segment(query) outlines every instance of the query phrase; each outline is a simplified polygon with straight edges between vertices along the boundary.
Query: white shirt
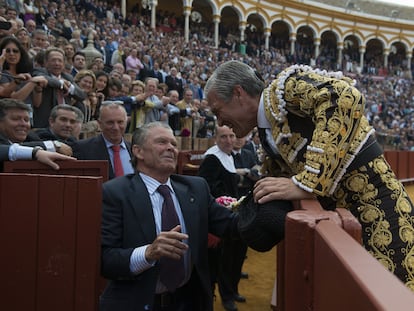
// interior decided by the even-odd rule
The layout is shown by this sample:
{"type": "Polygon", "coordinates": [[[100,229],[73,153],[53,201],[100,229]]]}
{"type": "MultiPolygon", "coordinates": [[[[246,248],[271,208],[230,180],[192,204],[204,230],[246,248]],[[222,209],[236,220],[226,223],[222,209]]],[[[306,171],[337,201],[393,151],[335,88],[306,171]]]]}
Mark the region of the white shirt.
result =
{"type": "MultiPolygon", "coordinates": [[[[159,235],[161,231],[161,215],[164,198],[157,190],[161,183],[149,176],[142,173],[139,173],[146,187],[150,197],[156,228],[156,234],[159,235]]],[[[145,257],[146,248],[150,245],[148,244],[135,248],[131,255],[130,262],[130,269],[132,273],[137,274],[141,273],[154,266],[157,262],[148,262],[145,257]]],[[[172,187],[170,179],[165,183],[169,188],[171,192],[171,196],[178,216],[181,227],[181,233],[187,233],[184,219],[179,202],[172,187]]],[[[190,253],[188,250],[184,256],[184,262],[186,269],[186,274],[185,283],[189,278],[191,273],[190,268],[191,268],[190,261],[190,253]]],[[[166,287],[158,281],[156,289],[157,294],[167,291],[166,287]]]]}

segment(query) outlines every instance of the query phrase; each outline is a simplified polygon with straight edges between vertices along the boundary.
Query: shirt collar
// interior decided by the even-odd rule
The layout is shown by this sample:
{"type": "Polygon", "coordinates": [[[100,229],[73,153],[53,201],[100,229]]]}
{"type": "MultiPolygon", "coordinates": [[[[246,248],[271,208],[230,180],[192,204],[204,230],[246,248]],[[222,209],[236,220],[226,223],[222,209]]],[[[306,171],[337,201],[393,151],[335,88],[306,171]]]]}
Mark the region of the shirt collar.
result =
{"type": "MultiPolygon", "coordinates": [[[[114,144],[108,141],[102,133],[102,139],[103,137],[106,147],[107,148],[111,148],[111,147],[116,144],[114,144]]],[[[124,139],[122,137],[122,140],[120,144],[119,144],[121,148],[126,149],[127,149],[126,146],[124,139]]]]}
{"type": "MultiPolygon", "coordinates": [[[[147,188],[149,194],[152,195],[156,192],[161,183],[155,179],[143,173],[139,172],[139,174],[147,188]]],[[[167,182],[164,184],[166,185],[170,188],[170,192],[171,191],[174,193],[173,187],[172,187],[170,178],[168,178],[167,182]]]]}
{"type": "Polygon", "coordinates": [[[265,112],[264,101],[263,96],[263,92],[260,99],[257,118],[257,123],[259,128],[263,128],[267,129],[272,127],[266,117],[265,112]]]}

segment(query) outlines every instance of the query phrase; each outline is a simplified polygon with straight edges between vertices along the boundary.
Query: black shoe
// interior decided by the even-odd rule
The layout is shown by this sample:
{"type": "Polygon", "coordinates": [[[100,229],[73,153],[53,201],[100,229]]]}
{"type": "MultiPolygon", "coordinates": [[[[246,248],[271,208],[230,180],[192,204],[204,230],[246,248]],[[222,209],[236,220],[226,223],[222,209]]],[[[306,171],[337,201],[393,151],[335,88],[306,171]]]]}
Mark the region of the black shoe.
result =
{"type": "Polygon", "coordinates": [[[236,304],[235,305],[234,301],[227,301],[222,303],[223,306],[226,311],[236,311],[238,310],[236,304]]]}
{"type": "Polygon", "coordinates": [[[239,294],[237,294],[234,296],[234,300],[237,302],[243,303],[246,302],[246,298],[243,296],[239,294]]]}
{"type": "Polygon", "coordinates": [[[240,278],[244,279],[248,279],[249,277],[248,273],[244,272],[241,272],[240,277],[240,278]]]}

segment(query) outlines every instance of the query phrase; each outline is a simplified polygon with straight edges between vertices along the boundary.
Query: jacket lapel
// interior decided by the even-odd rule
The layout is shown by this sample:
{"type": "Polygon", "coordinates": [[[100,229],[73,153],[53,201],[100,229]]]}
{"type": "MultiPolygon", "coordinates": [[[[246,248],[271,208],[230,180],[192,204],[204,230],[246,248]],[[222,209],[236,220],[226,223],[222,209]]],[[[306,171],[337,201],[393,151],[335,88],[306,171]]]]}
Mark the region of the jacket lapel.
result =
{"type": "Polygon", "coordinates": [[[188,186],[182,183],[175,181],[172,178],[171,182],[178,200],[180,204],[181,209],[184,219],[188,236],[189,234],[189,246],[194,242],[199,241],[198,235],[197,220],[199,216],[197,212],[197,200],[195,194],[190,190],[188,186]]]}
{"type": "Polygon", "coordinates": [[[140,226],[143,233],[147,241],[151,243],[155,240],[156,236],[156,228],[152,206],[150,198],[146,187],[138,173],[131,179],[131,186],[130,190],[127,195],[127,199],[129,203],[134,211],[137,219],[136,223],[140,226]],[[141,220],[145,219],[145,221],[141,220]]]}

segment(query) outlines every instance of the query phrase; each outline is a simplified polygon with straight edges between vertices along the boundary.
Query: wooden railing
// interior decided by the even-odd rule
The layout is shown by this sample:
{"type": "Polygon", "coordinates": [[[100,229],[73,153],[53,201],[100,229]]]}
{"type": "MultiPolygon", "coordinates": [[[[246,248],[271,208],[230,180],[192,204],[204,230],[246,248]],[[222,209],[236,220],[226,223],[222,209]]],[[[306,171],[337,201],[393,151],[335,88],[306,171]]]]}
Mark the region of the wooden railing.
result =
{"type": "Polygon", "coordinates": [[[0,259],[4,279],[0,286],[0,306],[1,310],[30,311],[40,310],[45,311],[71,311],[98,311],[98,298],[107,282],[100,275],[100,227],[102,196],[102,183],[108,179],[108,161],[78,161],[59,161],[60,170],[56,171],[47,166],[36,161],[26,161],[4,162],[4,168],[8,173],[0,174],[0,241],[3,250],[0,259]]]}
{"type": "Polygon", "coordinates": [[[397,178],[401,180],[414,179],[414,152],[406,151],[396,151],[388,150],[384,152],[384,155],[397,177],[397,178]]]}
{"type": "Polygon", "coordinates": [[[358,221],[349,211],[342,209],[331,211],[324,211],[316,200],[304,200],[297,203],[296,210],[288,214],[286,221],[286,227],[285,240],[277,246],[277,301],[273,303],[278,311],[302,310],[328,311],[335,310],[362,310],[366,311],[383,310],[411,310],[414,303],[414,294],[401,282],[368,253],[361,245],[361,227],[358,221]]]}
{"type": "Polygon", "coordinates": [[[96,311],[100,287],[99,281],[100,269],[100,218],[102,177],[57,176],[28,174],[5,174],[0,174],[0,242],[2,249],[0,260],[3,280],[0,284],[0,305],[2,310],[19,311],[23,310],[62,311],[87,310],[96,311]]]}
{"type": "MultiPolygon", "coordinates": [[[[107,178],[108,164],[104,161],[85,161],[61,162],[61,171],[54,171],[34,161],[5,163],[5,169],[15,174],[8,173],[0,174],[0,241],[4,251],[0,257],[4,280],[0,286],[2,310],[97,310],[97,299],[102,287],[102,279],[99,275],[101,184],[107,178]],[[90,175],[102,177],[80,177],[76,175],[90,175]],[[51,174],[46,176],[37,174],[51,174]]],[[[414,305],[414,296],[404,285],[367,253],[361,245],[361,230],[358,222],[347,210],[324,211],[316,201],[301,201],[294,212],[289,213],[286,223],[286,239],[278,245],[277,310],[318,310],[411,310],[414,305]]],[[[385,155],[400,179],[414,177],[414,159],[411,153],[405,154],[394,150],[385,155]]],[[[194,174],[203,151],[181,151],[178,173],[194,174]]]]}

